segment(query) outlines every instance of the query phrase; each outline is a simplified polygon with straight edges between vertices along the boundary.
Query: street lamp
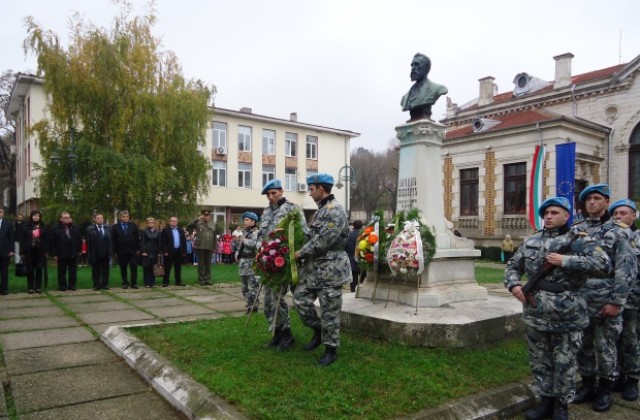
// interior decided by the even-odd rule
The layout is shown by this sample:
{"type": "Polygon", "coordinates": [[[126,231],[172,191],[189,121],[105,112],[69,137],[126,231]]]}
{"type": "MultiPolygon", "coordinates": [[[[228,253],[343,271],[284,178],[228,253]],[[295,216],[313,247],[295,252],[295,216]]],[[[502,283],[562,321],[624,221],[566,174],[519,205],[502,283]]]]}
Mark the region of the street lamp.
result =
{"type": "Polygon", "coordinates": [[[52,163],[57,164],[64,160],[68,160],[70,164],[71,174],[71,180],[72,184],[76,185],[76,162],[77,158],[76,151],[75,136],[76,132],[74,128],[71,128],[70,130],[59,135],[57,139],[58,139],[64,135],[68,134],[70,138],[70,143],[68,152],[66,156],[60,156],[57,151],[54,151],[50,159],[51,159],[52,163]]]}
{"type": "Polygon", "coordinates": [[[355,189],[357,187],[357,183],[355,181],[355,171],[350,165],[345,165],[339,170],[338,181],[335,185],[336,188],[340,189],[344,186],[346,186],[345,192],[346,198],[345,209],[347,214],[350,220],[350,192],[351,188],[355,189]],[[342,181],[345,181],[344,185],[342,181]]]}

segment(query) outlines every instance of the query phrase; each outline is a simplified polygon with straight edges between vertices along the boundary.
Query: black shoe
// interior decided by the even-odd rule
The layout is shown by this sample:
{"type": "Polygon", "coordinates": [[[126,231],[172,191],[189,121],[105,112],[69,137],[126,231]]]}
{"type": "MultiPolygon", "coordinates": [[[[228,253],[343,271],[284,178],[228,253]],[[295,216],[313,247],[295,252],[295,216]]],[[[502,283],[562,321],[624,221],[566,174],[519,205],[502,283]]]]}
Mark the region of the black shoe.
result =
{"type": "Polygon", "coordinates": [[[111,289],[108,287],[103,287],[102,290],[110,291],[109,290],[111,289]]]}
{"type": "Polygon", "coordinates": [[[169,284],[168,283],[164,283],[163,282],[162,287],[168,287],[169,284]]]}
{"type": "Polygon", "coordinates": [[[35,293],[40,294],[42,293],[41,289],[37,289],[36,288],[35,293]]]}
{"type": "Polygon", "coordinates": [[[540,402],[532,409],[526,412],[525,419],[530,420],[540,420],[548,418],[552,416],[554,412],[554,408],[555,400],[550,397],[541,397],[540,402]]]}
{"type": "Polygon", "coordinates": [[[75,287],[71,287],[67,290],[72,291],[76,291],[76,288],[75,287]]]}
{"type": "Polygon", "coordinates": [[[604,379],[601,378],[599,384],[596,397],[592,405],[592,409],[597,412],[604,412],[608,411],[612,407],[613,401],[611,393],[611,389],[614,383],[610,380],[604,379]]]}
{"type": "Polygon", "coordinates": [[[207,286],[212,285],[212,283],[208,281],[207,281],[203,283],[205,284],[203,285],[207,286]]]}
{"type": "Polygon", "coordinates": [[[186,284],[181,282],[179,282],[175,284],[177,285],[175,286],[186,287],[186,284]]]}
{"type": "Polygon", "coordinates": [[[321,366],[327,366],[331,364],[337,360],[337,348],[332,346],[325,345],[325,351],[322,357],[319,359],[318,364],[321,366]]]}
{"type": "Polygon", "coordinates": [[[122,286],[123,289],[127,289],[129,288],[129,284],[128,283],[124,283],[122,286]]]}
{"type": "Polygon", "coordinates": [[[93,287],[94,292],[95,291],[99,291],[100,289],[100,287],[93,287]]]}
{"type": "Polygon", "coordinates": [[[582,378],[582,385],[578,389],[574,398],[573,403],[575,404],[579,404],[595,400],[596,394],[595,381],[595,377],[586,377],[586,376],[582,378]]]}
{"type": "Polygon", "coordinates": [[[321,329],[319,328],[315,328],[314,330],[314,334],[310,342],[306,344],[303,348],[304,351],[310,351],[315,349],[320,346],[321,342],[321,329]]]}
{"type": "Polygon", "coordinates": [[[289,349],[293,344],[295,340],[289,328],[285,329],[284,329],[282,333],[282,337],[277,347],[276,351],[279,352],[283,352],[289,349]]]}
{"type": "Polygon", "coordinates": [[[133,289],[138,289],[138,286],[136,284],[132,284],[131,287],[133,289]]]}
{"type": "Polygon", "coordinates": [[[629,401],[636,401],[638,398],[638,379],[630,378],[632,377],[627,377],[624,383],[622,393],[622,399],[629,401]]]}
{"type": "Polygon", "coordinates": [[[279,344],[282,337],[282,332],[280,329],[276,328],[275,332],[269,342],[265,343],[263,347],[267,348],[272,347],[277,347],[279,344]]]}
{"type": "Polygon", "coordinates": [[[0,291],[0,295],[7,295],[10,294],[6,291],[0,291]]]}
{"type": "Polygon", "coordinates": [[[558,400],[556,400],[555,405],[553,411],[553,415],[552,420],[567,420],[569,419],[568,410],[568,405],[562,403],[558,400]]]}
{"type": "Polygon", "coordinates": [[[28,294],[33,294],[34,292],[34,290],[30,289],[29,291],[28,289],[28,294]]]}

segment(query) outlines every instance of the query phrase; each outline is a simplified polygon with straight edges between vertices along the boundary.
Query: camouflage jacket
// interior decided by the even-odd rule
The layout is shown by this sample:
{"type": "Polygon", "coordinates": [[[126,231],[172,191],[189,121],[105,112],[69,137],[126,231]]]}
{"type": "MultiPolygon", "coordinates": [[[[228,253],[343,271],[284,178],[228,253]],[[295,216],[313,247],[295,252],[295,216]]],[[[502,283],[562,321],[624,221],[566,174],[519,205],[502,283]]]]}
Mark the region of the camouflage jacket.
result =
{"type": "Polygon", "coordinates": [[[314,216],[313,220],[305,230],[308,241],[298,252],[303,261],[303,267],[301,281],[311,288],[336,287],[351,281],[351,266],[345,248],[349,230],[347,214],[331,193],[329,196],[318,203],[319,209],[314,216]]]}
{"type": "Polygon", "coordinates": [[[269,234],[270,233],[275,230],[279,222],[290,212],[297,211],[301,213],[301,221],[303,229],[307,224],[301,209],[296,205],[286,200],[286,198],[282,198],[275,206],[270,205],[265,209],[260,217],[260,233],[263,240],[267,239],[269,234]]]}
{"type": "Polygon", "coordinates": [[[546,282],[564,286],[564,291],[555,292],[539,289],[532,292],[537,306],[533,307],[526,301],[523,305],[523,320],[525,324],[543,331],[575,331],[586,327],[589,321],[586,304],[578,289],[585,283],[588,274],[596,272],[607,273],[610,269],[610,262],[606,253],[585,233],[572,232],[565,225],[564,228],[539,231],[526,238],[506,266],[504,284],[510,291],[513,287],[521,286],[521,278],[525,273],[530,278],[542,268],[548,254],[556,252],[569,243],[569,250],[564,252],[563,263],[550,271],[544,279],[546,282]]]}
{"type": "Polygon", "coordinates": [[[623,223],[613,220],[608,212],[600,218],[588,218],[572,226],[572,232],[585,232],[596,241],[599,246],[607,253],[611,262],[611,271],[606,275],[589,276],[586,285],[587,289],[601,289],[609,286],[610,291],[605,302],[619,306],[624,306],[630,291],[631,284],[636,280],[638,266],[637,259],[630,240],[633,232],[623,223]]]}
{"type": "Polygon", "coordinates": [[[632,234],[631,243],[633,248],[636,255],[637,267],[638,272],[635,279],[632,283],[631,291],[627,300],[625,307],[635,309],[640,309],[640,229],[637,229],[635,225],[634,225],[629,228],[632,230],[632,234]]]}
{"type": "Polygon", "coordinates": [[[257,246],[260,241],[260,230],[256,227],[253,227],[244,229],[240,248],[238,252],[239,266],[239,276],[246,276],[254,274],[253,265],[255,258],[257,246]]]}

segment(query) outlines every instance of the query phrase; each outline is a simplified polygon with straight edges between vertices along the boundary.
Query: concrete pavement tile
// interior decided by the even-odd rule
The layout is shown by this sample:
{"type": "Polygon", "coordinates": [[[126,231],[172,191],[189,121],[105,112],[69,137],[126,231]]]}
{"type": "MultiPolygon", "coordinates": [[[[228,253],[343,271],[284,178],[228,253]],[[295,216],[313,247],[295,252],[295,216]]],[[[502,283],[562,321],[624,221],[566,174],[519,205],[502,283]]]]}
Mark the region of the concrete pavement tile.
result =
{"type": "Polygon", "coordinates": [[[175,295],[184,297],[191,296],[199,296],[206,295],[219,294],[219,292],[215,290],[210,287],[192,287],[190,288],[181,288],[173,290],[167,292],[175,295]]]}
{"type": "Polygon", "coordinates": [[[6,419],[8,414],[6,406],[6,400],[5,402],[4,392],[0,392],[0,419],[6,419]]]}
{"type": "Polygon", "coordinates": [[[122,298],[128,300],[135,300],[133,301],[148,299],[165,298],[169,296],[161,291],[157,291],[154,289],[145,289],[145,292],[141,292],[135,293],[118,295],[122,298]]]}
{"type": "Polygon", "coordinates": [[[81,420],[96,419],[98,412],[100,420],[145,419],[164,420],[185,419],[183,415],[176,411],[158,395],[152,392],[146,392],[133,395],[117,397],[93,402],[79,404],[31,413],[21,416],[21,420],[81,420]]]}
{"type": "Polygon", "coordinates": [[[217,310],[216,311],[228,313],[235,312],[246,313],[246,302],[237,300],[235,301],[224,302],[218,303],[208,303],[204,306],[217,310]]]}
{"type": "Polygon", "coordinates": [[[54,305],[48,298],[44,297],[36,298],[15,299],[3,301],[0,306],[3,308],[14,308],[29,307],[52,306],[54,305]]]}
{"type": "Polygon", "coordinates": [[[6,351],[4,355],[7,370],[10,375],[19,375],[36,372],[110,362],[115,362],[120,359],[103,345],[96,341],[92,342],[67,344],[29,349],[6,351]]]}
{"type": "Polygon", "coordinates": [[[11,384],[15,406],[18,414],[92,401],[113,397],[146,392],[148,388],[145,382],[122,361],[115,363],[109,363],[21,375],[12,377],[11,384]]]}
{"type": "Polygon", "coordinates": [[[228,316],[220,313],[215,313],[213,314],[206,314],[186,316],[173,317],[169,317],[165,318],[167,323],[188,322],[202,320],[209,320],[222,318],[228,316]]]}
{"type": "Polygon", "coordinates": [[[151,325],[163,324],[165,322],[155,318],[150,320],[129,321],[112,323],[98,324],[94,324],[88,325],[93,329],[99,334],[103,334],[109,327],[114,326],[121,326],[125,327],[128,326],[151,325]]]}
{"type": "Polygon", "coordinates": [[[177,306],[173,306],[157,308],[148,308],[149,311],[157,316],[162,318],[171,317],[185,316],[207,314],[212,314],[216,311],[201,306],[195,305],[188,305],[177,306]]]}
{"type": "Polygon", "coordinates": [[[17,319],[12,319],[0,321],[0,333],[5,332],[39,330],[53,328],[59,328],[75,326],[80,326],[80,324],[74,319],[67,316],[62,316],[58,317],[53,317],[47,318],[43,317],[39,318],[17,319]]]}
{"type": "Polygon", "coordinates": [[[14,333],[0,334],[0,343],[5,351],[41,347],[54,346],[64,344],[95,341],[95,337],[85,327],[73,327],[69,328],[64,328],[14,333]]]}
{"type": "Polygon", "coordinates": [[[56,316],[63,316],[64,312],[59,308],[53,305],[51,306],[30,307],[24,308],[25,307],[15,308],[0,308],[0,319],[25,318],[47,317],[56,316]]]}
{"type": "Polygon", "coordinates": [[[172,306],[179,305],[184,305],[189,303],[182,299],[175,297],[166,297],[168,298],[149,299],[136,301],[135,304],[140,307],[147,308],[152,308],[172,306]]]}
{"type": "Polygon", "coordinates": [[[78,317],[88,324],[119,323],[124,323],[127,321],[132,321],[154,319],[153,316],[141,311],[134,309],[127,310],[109,311],[78,314],[78,317]]]}
{"type": "Polygon", "coordinates": [[[92,294],[88,295],[84,294],[73,294],[71,295],[65,295],[57,298],[61,303],[65,304],[76,304],[96,302],[103,302],[114,301],[114,298],[112,296],[103,294],[92,294]]]}
{"type": "Polygon", "coordinates": [[[215,303],[244,301],[244,299],[225,294],[209,294],[211,295],[197,296],[188,296],[184,298],[195,302],[202,303],[215,303]]]}
{"type": "Polygon", "coordinates": [[[133,307],[125,303],[113,300],[106,302],[78,303],[67,304],[67,307],[77,314],[83,313],[87,313],[109,311],[118,311],[130,309],[134,309],[133,307]]]}

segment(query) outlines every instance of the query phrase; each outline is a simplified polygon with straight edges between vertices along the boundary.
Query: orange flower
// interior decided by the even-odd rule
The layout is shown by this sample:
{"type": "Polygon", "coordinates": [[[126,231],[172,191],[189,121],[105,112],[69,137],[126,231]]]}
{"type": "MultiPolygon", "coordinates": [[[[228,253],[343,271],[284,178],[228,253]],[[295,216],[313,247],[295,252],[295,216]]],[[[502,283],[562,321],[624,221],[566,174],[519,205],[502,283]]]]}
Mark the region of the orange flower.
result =
{"type": "Polygon", "coordinates": [[[368,239],[369,243],[373,244],[377,243],[379,238],[378,237],[376,234],[372,233],[370,234],[369,235],[367,239],[368,239]]]}
{"type": "Polygon", "coordinates": [[[374,227],[372,226],[368,226],[366,229],[365,227],[364,234],[370,234],[372,231],[373,233],[374,227]]]}

